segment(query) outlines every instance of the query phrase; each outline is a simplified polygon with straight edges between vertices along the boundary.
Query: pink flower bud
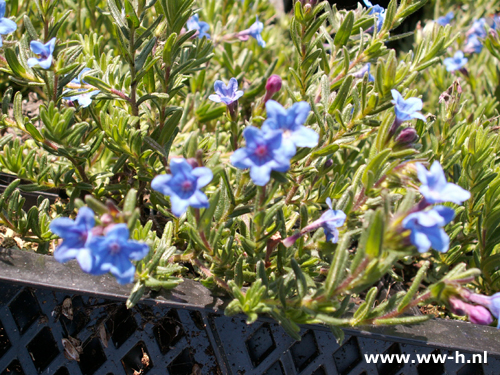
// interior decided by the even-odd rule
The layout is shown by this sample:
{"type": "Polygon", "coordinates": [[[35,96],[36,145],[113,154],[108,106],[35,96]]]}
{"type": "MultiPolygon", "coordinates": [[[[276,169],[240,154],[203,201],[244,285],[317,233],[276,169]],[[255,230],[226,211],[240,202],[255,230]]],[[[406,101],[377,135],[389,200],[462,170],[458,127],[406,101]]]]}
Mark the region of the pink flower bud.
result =
{"type": "Polygon", "coordinates": [[[493,319],[490,312],[485,308],[482,306],[477,305],[470,308],[469,313],[469,319],[471,323],[483,325],[489,325],[492,323],[493,319]]]}
{"type": "Polygon", "coordinates": [[[401,145],[407,145],[416,142],[419,138],[415,129],[411,128],[404,128],[399,134],[396,138],[396,142],[401,145]]]}
{"type": "Polygon", "coordinates": [[[193,169],[199,167],[197,160],[194,158],[189,158],[185,160],[187,161],[187,162],[193,169]]]}
{"type": "Polygon", "coordinates": [[[266,85],[266,90],[272,92],[272,94],[276,93],[280,91],[282,86],[282,80],[280,76],[272,74],[268,79],[266,85]]]}

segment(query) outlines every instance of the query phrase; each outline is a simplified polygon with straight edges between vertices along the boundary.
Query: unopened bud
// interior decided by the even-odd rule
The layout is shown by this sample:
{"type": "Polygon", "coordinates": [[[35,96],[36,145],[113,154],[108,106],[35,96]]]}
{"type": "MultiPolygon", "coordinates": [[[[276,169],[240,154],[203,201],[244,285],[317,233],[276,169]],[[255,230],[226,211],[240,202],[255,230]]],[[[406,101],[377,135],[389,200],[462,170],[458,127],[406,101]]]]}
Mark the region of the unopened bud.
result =
{"type": "Polygon", "coordinates": [[[187,162],[193,169],[199,167],[199,165],[197,159],[193,158],[190,158],[186,159],[187,162]]]}
{"type": "Polygon", "coordinates": [[[266,90],[272,93],[272,94],[276,93],[280,91],[282,87],[282,80],[280,76],[273,74],[268,79],[266,85],[266,90]]]}
{"type": "Polygon", "coordinates": [[[493,319],[490,312],[484,307],[482,306],[473,306],[469,311],[469,319],[471,323],[483,325],[489,325],[492,323],[493,319]]]}
{"type": "Polygon", "coordinates": [[[415,129],[411,128],[404,128],[399,134],[396,138],[396,143],[400,144],[401,145],[407,145],[416,142],[419,138],[417,133],[415,129]]]}
{"type": "Polygon", "coordinates": [[[266,94],[263,102],[267,102],[270,98],[271,99],[273,95],[281,90],[282,86],[282,80],[280,76],[276,75],[271,75],[268,79],[266,85],[266,94]]]}
{"type": "Polygon", "coordinates": [[[333,164],[333,160],[331,159],[327,159],[325,162],[324,167],[325,169],[330,168],[333,164]]]}

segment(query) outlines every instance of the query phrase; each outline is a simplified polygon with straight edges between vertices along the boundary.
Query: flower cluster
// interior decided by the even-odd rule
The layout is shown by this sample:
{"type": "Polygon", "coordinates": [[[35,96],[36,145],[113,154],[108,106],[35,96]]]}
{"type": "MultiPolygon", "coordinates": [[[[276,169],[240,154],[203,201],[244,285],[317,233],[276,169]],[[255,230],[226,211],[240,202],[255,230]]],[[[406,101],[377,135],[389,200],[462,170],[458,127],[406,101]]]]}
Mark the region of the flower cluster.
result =
{"type": "Polygon", "coordinates": [[[130,234],[126,224],[111,224],[105,227],[95,227],[94,211],[87,207],[81,207],[75,220],[67,218],[58,218],[53,220],[50,225],[50,230],[61,238],[62,242],[54,252],[54,256],[57,261],[63,263],[76,258],[83,271],[95,275],[101,275],[109,272],[115,276],[120,284],[133,283],[135,272],[135,266],[130,260],[139,261],[149,253],[149,248],[147,244],[129,239],[130,234]]]}
{"type": "Polygon", "coordinates": [[[425,252],[432,248],[441,252],[446,252],[449,248],[449,238],[446,233],[442,228],[453,220],[455,213],[452,208],[444,206],[436,206],[426,209],[431,205],[437,203],[451,202],[456,204],[460,204],[470,198],[470,193],[457,185],[446,181],[446,177],[442,168],[439,162],[435,161],[428,172],[421,163],[416,163],[418,177],[422,185],[419,190],[424,198],[417,208],[417,212],[410,213],[403,221],[403,228],[410,230],[410,240],[412,244],[416,246],[419,252],[425,252]]]}
{"type": "Polygon", "coordinates": [[[250,176],[256,185],[263,186],[269,182],[271,171],[287,172],[290,166],[290,159],[296,154],[296,147],[315,147],[318,143],[319,135],[311,129],[303,126],[310,111],[310,105],[305,102],[296,103],[287,110],[276,101],[270,100],[266,102],[267,118],[260,130],[252,126],[245,128],[243,135],[246,141],[246,147],[236,150],[231,157],[231,163],[238,168],[243,169],[250,168],[250,176]]]}

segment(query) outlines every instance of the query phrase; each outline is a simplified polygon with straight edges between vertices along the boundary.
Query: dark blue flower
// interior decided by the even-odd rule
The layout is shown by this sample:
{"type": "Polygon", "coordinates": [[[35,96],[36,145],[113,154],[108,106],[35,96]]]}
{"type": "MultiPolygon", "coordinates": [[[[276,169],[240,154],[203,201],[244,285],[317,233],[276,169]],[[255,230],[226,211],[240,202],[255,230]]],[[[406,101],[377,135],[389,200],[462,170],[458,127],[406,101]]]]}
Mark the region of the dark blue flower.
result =
{"type": "Polygon", "coordinates": [[[221,80],[217,80],[214,85],[214,89],[216,93],[209,96],[209,99],[215,102],[222,103],[229,105],[238,100],[244,94],[242,90],[238,90],[238,82],[235,78],[231,78],[227,86],[221,80]]]}
{"type": "Polygon", "coordinates": [[[249,28],[238,33],[237,36],[240,40],[244,41],[248,40],[250,36],[256,39],[258,43],[261,47],[265,47],[266,43],[263,39],[261,35],[261,31],[262,32],[264,27],[263,23],[258,20],[257,16],[256,19],[255,23],[250,26],[249,28]]]}
{"type": "MultiPolygon", "coordinates": [[[[370,9],[369,11],[369,15],[375,15],[376,19],[377,30],[379,30],[382,28],[385,17],[385,9],[379,5],[374,5],[368,0],[363,0],[364,4],[370,9]]],[[[366,31],[368,31],[372,29],[371,27],[370,29],[366,31]]]]}
{"type": "Polygon", "coordinates": [[[87,247],[94,258],[94,264],[89,273],[99,275],[109,272],[115,276],[119,284],[124,284],[133,282],[135,271],[135,266],[130,260],[138,261],[145,257],[149,252],[149,248],[147,244],[129,239],[129,231],[126,224],[115,224],[107,231],[105,236],[92,236],[87,243],[87,247]]]}
{"type": "Polygon", "coordinates": [[[421,183],[420,192],[424,197],[428,203],[432,204],[437,203],[452,202],[457,204],[461,204],[464,201],[469,199],[471,195],[468,191],[455,184],[447,182],[443,169],[438,161],[434,161],[429,171],[420,163],[416,163],[418,177],[421,183]]]}
{"type": "Polygon", "coordinates": [[[269,182],[271,171],[286,172],[290,166],[290,159],[295,155],[295,146],[282,143],[282,132],[278,131],[264,131],[249,125],[244,129],[243,134],[246,140],[246,147],[236,150],[231,157],[231,163],[238,168],[243,169],[250,168],[250,176],[256,185],[263,186],[269,182]]]}
{"type": "Polygon", "coordinates": [[[92,267],[92,262],[83,251],[87,246],[87,242],[91,234],[91,230],[95,224],[94,213],[89,207],[81,207],[75,220],[64,217],[54,219],[50,224],[50,230],[55,234],[59,236],[64,241],[54,250],[54,258],[59,262],[64,263],[72,259],[77,259],[83,269],[89,271],[92,267]]]}
{"type": "Polygon", "coordinates": [[[443,62],[446,67],[447,71],[451,72],[462,69],[466,64],[469,60],[465,57],[463,52],[459,50],[455,54],[452,58],[445,58],[443,62]]]}
{"type": "Polygon", "coordinates": [[[454,17],[454,15],[452,11],[450,11],[444,16],[439,17],[436,21],[439,25],[444,26],[448,25],[454,17]]]}
{"type": "Polygon", "coordinates": [[[297,147],[314,147],[318,145],[319,135],[313,130],[304,126],[303,125],[307,118],[311,109],[309,104],[306,102],[299,102],[294,104],[287,110],[277,102],[273,100],[269,100],[266,104],[267,116],[267,120],[263,123],[262,130],[266,131],[271,130],[279,130],[283,132],[282,142],[284,143],[288,142],[297,147]]]}
{"type": "Polygon", "coordinates": [[[413,119],[420,119],[426,121],[426,117],[419,112],[423,106],[422,100],[418,98],[414,97],[409,98],[405,100],[397,90],[393,89],[391,91],[394,100],[392,102],[395,106],[396,118],[398,122],[402,122],[407,121],[413,119]]]}
{"type": "Polygon", "coordinates": [[[402,223],[404,228],[411,230],[410,239],[411,243],[416,246],[419,252],[422,253],[428,251],[431,247],[440,252],[446,252],[449,248],[449,238],[445,231],[442,228],[454,218],[455,213],[453,209],[443,206],[435,206],[429,210],[412,213],[405,218],[402,223]]]}
{"type": "Polygon", "coordinates": [[[480,53],[482,49],[483,46],[481,41],[479,40],[477,35],[473,34],[468,37],[466,45],[464,47],[464,52],[467,53],[480,53]]]}
{"type": "Polygon", "coordinates": [[[54,51],[56,39],[55,37],[45,44],[43,44],[37,41],[32,41],[30,44],[31,51],[36,54],[40,55],[39,59],[33,57],[28,59],[27,62],[28,66],[31,68],[37,65],[44,69],[48,69],[52,66],[53,57],[52,55],[54,51]]]}
{"type": "Polygon", "coordinates": [[[17,26],[15,22],[9,19],[4,17],[6,9],[6,3],[4,0],[0,0],[0,47],[2,47],[3,43],[3,41],[1,35],[4,35],[9,34],[13,32],[17,29],[17,26]]]}
{"type": "Polygon", "coordinates": [[[210,40],[210,36],[207,32],[210,28],[209,24],[205,22],[201,21],[199,21],[199,16],[200,15],[196,14],[191,17],[188,20],[186,25],[189,31],[193,30],[197,30],[197,32],[198,38],[202,38],[205,37],[210,40]]]}
{"type": "MultiPolygon", "coordinates": [[[[84,108],[89,106],[92,101],[92,97],[98,94],[101,90],[96,90],[88,92],[88,89],[78,89],[77,91],[83,94],[76,95],[69,97],[65,97],[63,98],[69,101],[78,101],[79,105],[84,108]]],[[[87,84],[82,78],[83,74],[92,69],[89,68],[84,68],[77,77],[70,82],[77,85],[87,84]]]]}
{"type": "Polygon", "coordinates": [[[475,35],[481,38],[485,38],[486,36],[486,31],[485,27],[486,21],[483,17],[481,19],[474,21],[473,24],[469,30],[467,31],[466,36],[475,35]]]}
{"type": "Polygon", "coordinates": [[[374,82],[375,80],[373,76],[370,72],[371,66],[371,64],[370,63],[366,63],[361,69],[356,72],[352,73],[353,77],[358,78],[363,78],[367,72],[368,75],[368,81],[370,82],[374,82]]]}
{"type": "Polygon", "coordinates": [[[151,185],[153,189],[162,193],[170,197],[172,212],[178,217],[182,216],[186,211],[189,205],[195,208],[209,208],[209,203],[207,197],[200,189],[208,184],[212,180],[213,176],[212,172],[209,168],[203,167],[194,168],[183,158],[173,158],[170,163],[170,167],[172,174],[167,174],[156,176],[152,181],[151,185]]]}

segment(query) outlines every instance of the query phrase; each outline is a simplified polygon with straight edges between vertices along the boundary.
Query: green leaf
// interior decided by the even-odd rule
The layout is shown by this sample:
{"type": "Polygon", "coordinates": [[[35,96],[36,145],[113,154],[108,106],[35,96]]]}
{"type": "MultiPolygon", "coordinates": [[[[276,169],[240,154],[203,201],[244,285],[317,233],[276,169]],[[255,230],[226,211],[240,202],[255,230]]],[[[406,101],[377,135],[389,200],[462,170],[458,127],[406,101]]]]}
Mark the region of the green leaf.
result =
{"type": "Polygon", "coordinates": [[[350,236],[346,233],[342,238],[339,243],[336,250],[332,264],[328,273],[327,278],[325,282],[325,291],[328,296],[331,297],[335,291],[340,282],[343,278],[346,270],[346,266],[348,255],[348,247],[350,243],[350,236]]]}
{"type": "Polygon", "coordinates": [[[334,45],[338,48],[345,45],[349,39],[350,36],[352,31],[354,20],[354,13],[351,11],[349,11],[346,16],[335,36],[334,41],[334,45]]]}
{"type": "Polygon", "coordinates": [[[330,155],[336,152],[340,147],[338,144],[331,144],[329,145],[311,153],[311,158],[315,159],[316,158],[330,155]]]}
{"type": "Polygon", "coordinates": [[[384,233],[384,223],[382,210],[379,208],[372,217],[372,221],[369,225],[368,230],[369,232],[366,244],[365,251],[368,256],[372,258],[376,258],[380,255],[382,248],[384,233]]]}

